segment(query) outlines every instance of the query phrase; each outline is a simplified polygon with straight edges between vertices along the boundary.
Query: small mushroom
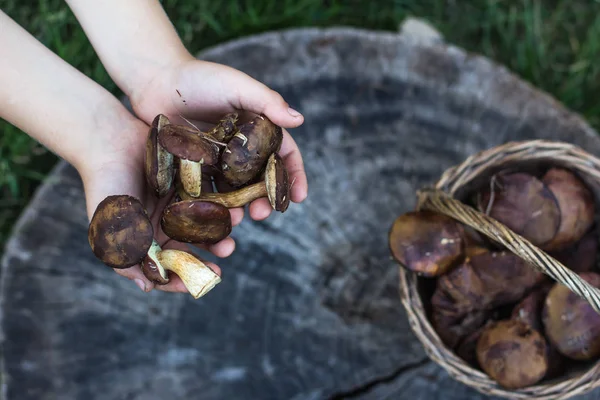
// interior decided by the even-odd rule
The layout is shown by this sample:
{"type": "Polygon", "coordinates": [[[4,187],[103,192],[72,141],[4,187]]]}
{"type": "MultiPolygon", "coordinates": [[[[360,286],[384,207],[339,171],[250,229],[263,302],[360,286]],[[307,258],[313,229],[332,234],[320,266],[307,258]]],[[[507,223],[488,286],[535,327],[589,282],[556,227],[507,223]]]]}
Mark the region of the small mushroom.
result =
{"type": "Polygon", "coordinates": [[[201,192],[202,174],[202,165],[214,165],[218,162],[219,156],[219,150],[217,146],[191,130],[184,126],[168,124],[161,129],[158,134],[158,141],[167,151],[175,156],[179,159],[179,178],[181,181],[184,189],[190,196],[195,197],[199,196],[201,192]]]}
{"type": "Polygon", "coordinates": [[[237,112],[227,114],[211,129],[205,134],[209,136],[220,142],[227,143],[232,139],[237,130],[236,126],[239,116],[237,112]]]}
{"type": "Polygon", "coordinates": [[[476,351],[478,363],[485,372],[502,387],[509,389],[517,389],[533,385],[543,379],[547,372],[548,366],[548,359],[546,341],[542,334],[532,328],[524,322],[510,319],[494,322],[484,329],[477,342],[476,351]]]}
{"type": "Polygon", "coordinates": [[[196,299],[204,295],[222,281],[220,276],[211,269],[194,255],[185,251],[169,249],[162,250],[158,243],[154,241],[142,265],[142,271],[147,278],[158,285],[164,285],[170,282],[168,271],[175,273],[182,281],[192,296],[196,299]]]}
{"type": "Polygon", "coordinates": [[[260,176],[266,167],[268,159],[271,154],[279,151],[283,138],[283,132],[281,127],[276,125],[264,116],[260,115],[251,121],[240,126],[239,129],[228,143],[222,154],[222,159],[221,168],[225,181],[230,185],[234,187],[239,187],[252,182],[260,176]]]}
{"type": "MultiPolygon", "coordinates": [[[[290,188],[287,170],[282,159],[277,153],[273,153],[269,158],[263,182],[262,181],[231,192],[221,193],[202,193],[198,198],[198,200],[208,201],[217,203],[229,208],[241,207],[259,198],[268,197],[270,203],[273,209],[282,213],[286,211],[289,205],[290,198],[289,194],[290,188]]],[[[184,193],[179,192],[181,198],[186,198],[184,193]]]]}
{"type": "Polygon", "coordinates": [[[550,168],[543,177],[542,181],[548,188],[552,192],[558,203],[561,217],[559,230],[552,240],[544,245],[544,250],[560,250],[565,248],[580,240],[593,225],[595,209],[594,199],[591,191],[577,175],[567,169],[561,168],[550,168]]]}
{"type": "Polygon", "coordinates": [[[162,250],[159,244],[154,240],[147,254],[144,258],[141,267],[141,269],[146,278],[152,282],[158,285],[163,285],[168,284],[170,280],[167,272],[158,259],[158,253],[162,250]]]}
{"type": "Polygon", "coordinates": [[[158,141],[158,132],[165,126],[169,124],[169,120],[165,115],[159,114],[154,119],[150,128],[146,143],[146,148],[144,164],[145,168],[145,175],[147,183],[157,197],[160,198],[164,197],[172,187],[174,176],[174,159],[173,155],[164,149],[158,141]]]}
{"type": "Polygon", "coordinates": [[[422,276],[433,277],[445,274],[463,258],[464,246],[464,229],[459,222],[447,216],[429,211],[412,211],[403,214],[396,218],[391,227],[388,236],[389,248],[393,258],[403,267],[422,276]]]}
{"type": "Polygon", "coordinates": [[[141,202],[133,196],[125,195],[110,195],[99,203],[91,219],[88,231],[88,241],[95,256],[108,266],[119,269],[128,268],[142,262],[152,244],[154,232],[151,222],[141,202]]]}
{"type": "Polygon", "coordinates": [[[226,238],[232,232],[232,225],[231,216],[228,208],[220,204],[196,199],[192,200],[184,200],[175,202],[167,206],[164,211],[161,220],[161,226],[165,234],[171,238],[180,242],[204,244],[214,244],[226,238]]]}
{"type": "MultiPolygon", "coordinates": [[[[561,283],[555,283],[546,297],[542,312],[542,320],[546,335],[555,348],[566,357],[576,360],[590,360],[600,358],[600,315],[593,308],[588,301],[571,291],[568,287],[561,283]]],[[[579,274],[580,277],[594,287],[600,288],[600,275],[593,272],[584,272],[579,274]]]]}

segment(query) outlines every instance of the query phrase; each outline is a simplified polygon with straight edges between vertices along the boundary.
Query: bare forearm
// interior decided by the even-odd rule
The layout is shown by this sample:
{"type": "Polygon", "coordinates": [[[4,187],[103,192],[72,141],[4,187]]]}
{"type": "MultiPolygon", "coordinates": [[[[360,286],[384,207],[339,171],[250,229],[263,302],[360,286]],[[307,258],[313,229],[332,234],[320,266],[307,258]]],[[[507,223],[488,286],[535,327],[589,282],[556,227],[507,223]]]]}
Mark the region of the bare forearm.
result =
{"type": "Polygon", "coordinates": [[[0,11],[0,117],[19,128],[61,157],[77,167],[83,162],[93,162],[93,155],[97,153],[98,147],[107,140],[103,134],[132,117],[114,96],[58,57],[34,38],[5,14],[0,11]]]}
{"type": "Polygon", "coordinates": [[[66,0],[98,54],[103,64],[117,85],[128,95],[146,83],[163,69],[190,57],[158,0],[107,0],[99,1],[77,0],[66,0]]]}

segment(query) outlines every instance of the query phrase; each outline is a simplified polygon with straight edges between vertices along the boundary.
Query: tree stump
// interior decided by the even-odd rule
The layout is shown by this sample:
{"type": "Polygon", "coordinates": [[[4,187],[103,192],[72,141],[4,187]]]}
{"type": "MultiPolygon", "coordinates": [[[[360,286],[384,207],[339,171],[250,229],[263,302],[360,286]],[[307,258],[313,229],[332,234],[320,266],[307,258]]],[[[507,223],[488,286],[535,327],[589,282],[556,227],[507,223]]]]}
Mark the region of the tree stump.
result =
{"type": "MultiPolygon", "coordinates": [[[[84,399],[88,400],[289,399],[346,399],[421,398],[450,400],[488,398],[453,379],[428,359],[408,325],[398,294],[398,267],[390,258],[386,237],[393,218],[415,206],[415,190],[436,181],[442,172],[475,152],[509,141],[539,138],[572,142],[595,154],[600,154],[600,139],[585,122],[552,99],[486,59],[437,40],[419,40],[409,35],[338,28],[334,29],[302,29],[264,34],[227,43],[205,51],[198,57],[236,67],[279,91],[292,106],[305,114],[305,125],[291,131],[302,151],[309,180],[309,196],[306,202],[258,223],[247,218],[232,232],[238,246],[232,257],[217,261],[223,270],[223,282],[203,299],[154,291],[147,295],[94,258],[87,242],[87,220],[81,181],[74,168],[64,163],[58,165],[19,220],[2,261],[2,320],[3,392],[8,400],[84,399]]],[[[600,393],[595,391],[579,399],[596,398],[600,393]]]]}

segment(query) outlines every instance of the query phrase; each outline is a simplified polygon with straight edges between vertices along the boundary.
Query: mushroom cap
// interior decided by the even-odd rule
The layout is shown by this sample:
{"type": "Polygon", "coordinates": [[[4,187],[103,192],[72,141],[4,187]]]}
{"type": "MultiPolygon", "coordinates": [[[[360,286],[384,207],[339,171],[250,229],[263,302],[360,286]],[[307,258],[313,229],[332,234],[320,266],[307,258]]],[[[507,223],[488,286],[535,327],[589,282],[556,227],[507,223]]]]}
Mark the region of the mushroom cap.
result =
{"type": "Polygon", "coordinates": [[[579,240],[587,233],[594,222],[595,210],[594,198],[591,191],[579,176],[569,170],[563,168],[555,167],[548,170],[541,180],[555,197],[557,201],[560,212],[560,223],[558,231],[551,241],[545,244],[544,249],[548,251],[557,250],[561,250],[573,244],[579,240]]]}
{"type": "Polygon", "coordinates": [[[521,321],[507,319],[493,322],[483,330],[478,340],[476,347],[477,360],[482,369],[501,386],[508,389],[517,389],[532,385],[540,381],[546,374],[548,367],[547,342],[542,334],[521,321]]]}
{"type": "MultiPolygon", "coordinates": [[[[575,293],[562,283],[555,283],[549,292],[545,299],[542,312],[542,321],[547,338],[559,352],[570,359],[579,360],[590,360],[600,358],[600,316],[586,300],[575,293]]],[[[600,288],[600,274],[593,272],[583,272],[578,275],[593,287],[600,288]]]]}
{"type": "Polygon", "coordinates": [[[240,187],[259,178],[264,171],[269,157],[273,153],[279,151],[283,138],[282,128],[270,121],[267,117],[260,115],[255,118],[251,121],[239,126],[239,137],[238,133],[227,143],[227,147],[222,154],[222,159],[221,168],[225,181],[230,185],[234,187],[240,187]]]}
{"type": "Polygon", "coordinates": [[[174,162],[173,155],[164,149],[158,142],[158,132],[165,126],[169,124],[169,119],[165,116],[159,113],[154,119],[151,126],[146,143],[145,162],[145,175],[147,183],[158,198],[164,197],[172,187],[174,176],[174,162]]]}
{"type": "Polygon", "coordinates": [[[270,203],[274,210],[284,212],[288,208],[290,199],[289,193],[290,189],[288,174],[284,163],[281,157],[276,153],[272,153],[268,160],[265,176],[265,182],[270,203]]]}
{"type": "Polygon", "coordinates": [[[540,247],[551,241],[559,230],[561,212],[556,198],[546,185],[536,177],[527,173],[519,172],[500,172],[494,179],[491,185],[479,193],[478,204],[479,210],[485,213],[489,210],[489,216],[530,241],[535,245],[540,247]]]}
{"type": "Polygon", "coordinates": [[[161,248],[156,241],[154,241],[143,261],[141,265],[141,269],[146,278],[152,282],[158,285],[164,285],[170,282],[167,270],[163,267],[158,257],[158,253],[161,252],[161,248]]]}
{"type": "Polygon", "coordinates": [[[231,216],[228,208],[220,204],[207,201],[195,200],[183,200],[171,204],[165,208],[161,220],[161,226],[165,234],[171,238],[180,242],[206,244],[214,244],[226,238],[232,232],[232,225],[231,216]]]}
{"type": "Polygon", "coordinates": [[[113,195],[107,197],[99,203],[90,222],[88,233],[88,240],[93,252],[97,258],[110,267],[120,269],[127,268],[142,262],[153,242],[154,230],[146,211],[140,201],[134,197],[127,195],[113,195]]]}
{"type": "Polygon", "coordinates": [[[411,271],[427,277],[439,276],[447,273],[461,260],[464,250],[464,228],[459,222],[445,215],[426,210],[407,212],[397,217],[393,222],[388,233],[388,246],[392,256],[401,266],[411,271]]]}
{"type": "Polygon", "coordinates": [[[196,162],[202,161],[204,165],[215,165],[219,159],[219,150],[217,146],[206,139],[193,129],[183,125],[168,124],[161,129],[158,133],[158,141],[168,152],[181,159],[196,162]]]}

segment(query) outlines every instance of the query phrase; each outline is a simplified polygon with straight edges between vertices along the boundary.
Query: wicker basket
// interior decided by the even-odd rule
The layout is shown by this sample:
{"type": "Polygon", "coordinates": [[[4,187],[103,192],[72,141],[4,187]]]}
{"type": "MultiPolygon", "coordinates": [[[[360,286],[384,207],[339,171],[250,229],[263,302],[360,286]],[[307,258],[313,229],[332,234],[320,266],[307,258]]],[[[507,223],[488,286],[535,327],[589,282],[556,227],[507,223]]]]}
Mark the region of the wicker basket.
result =
{"type": "MultiPolygon", "coordinates": [[[[447,170],[434,187],[418,191],[417,209],[428,209],[447,215],[471,227],[482,234],[503,244],[508,250],[521,257],[556,281],[563,283],[576,293],[584,298],[600,313],[600,291],[590,285],[573,272],[522,237],[516,234],[498,222],[464,204],[464,196],[478,181],[482,182],[500,169],[515,167],[520,169],[546,165],[563,166],[578,174],[590,187],[594,193],[597,207],[600,202],[600,160],[578,147],[568,143],[533,140],[534,141],[512,142],[472,155],[461,164],[447,170]]],[[[484,393],[514,399],[565,399],[588,392],[600,385],[600,361],[578,371],[574,371],[560,378],[518,390],[509,390],[500,386],[483,372],[470,366],[445,345],[438,336],[427,316],[425,305],[429,300],[421,278],[404,268],[400,268],[401,297],[412,329],[423,345],[428,356],[457,380],[484,393]]]]}

